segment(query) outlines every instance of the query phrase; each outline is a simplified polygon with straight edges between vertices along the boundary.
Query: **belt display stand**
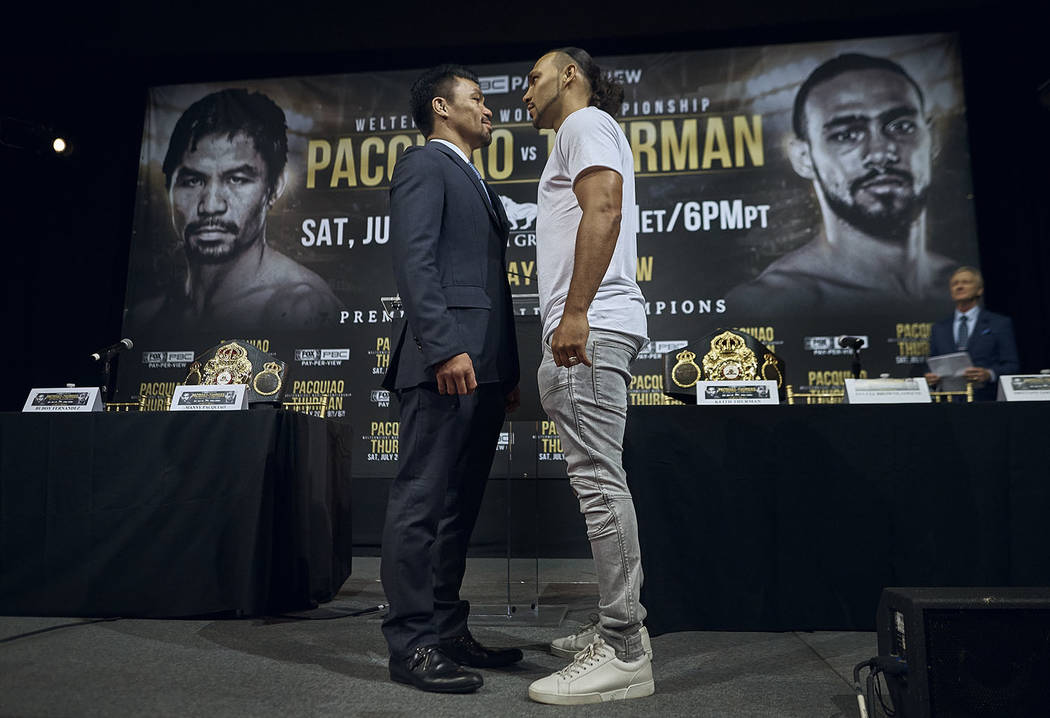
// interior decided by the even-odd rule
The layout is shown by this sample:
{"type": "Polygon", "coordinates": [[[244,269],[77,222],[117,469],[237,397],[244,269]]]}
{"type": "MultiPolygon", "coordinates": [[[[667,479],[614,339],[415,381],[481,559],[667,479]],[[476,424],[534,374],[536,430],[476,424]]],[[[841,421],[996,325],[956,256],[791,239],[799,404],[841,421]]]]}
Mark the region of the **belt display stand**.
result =
{"type": "Polygon", "coordinates": [[[546,626],[559,626],[567,613],[567,605],[545,605],[541,603],[541,559],[539,553],[539,533],[542,523],[540,502],[536,437],[538,433],[538,421],[521,420],[505,422],[503,437],[507,439],[505,450],[497,453],[493,475],[503,474],[506,534],[505,543],[506,580],[505,602],[490,604],[472,604],[470,614],[472,623],[476,625],[503,625],[511,623],[546,626]],[[527,540],[532,547],[514,546],[513,523],[524,514],[531,513],[531,535],[527,540]],[[515,501],[515,497],[520,498],[526,494],[532,499],[528,503],[515,501]],[[522,470],[523,461],[528,461],[532,467],[522,470]],[[527,491],[521,491],[521,485],[527,481],[527,491]]]}

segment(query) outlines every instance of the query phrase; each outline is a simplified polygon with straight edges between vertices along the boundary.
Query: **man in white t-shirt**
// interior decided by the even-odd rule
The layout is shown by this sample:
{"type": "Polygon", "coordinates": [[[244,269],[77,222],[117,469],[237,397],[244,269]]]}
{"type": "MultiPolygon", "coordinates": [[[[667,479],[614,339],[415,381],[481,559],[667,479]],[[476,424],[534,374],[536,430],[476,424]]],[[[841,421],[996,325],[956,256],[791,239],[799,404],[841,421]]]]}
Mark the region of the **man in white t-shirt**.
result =
{"type": "Polygon", "coordinates": [[[599,584],[599,620],[569,637],[556,640],[551,647],[554,654],[575,657],[571,666],[531,684],[529,697],[543,703],[572,704],[648,696],[654,691],[648,635],[643,625],[646,613],[639,599],[642,576],[636,514],[621,459],[631,362],[648,339],[644,299],[636,281],[636,234],[631,219],[635,203],[633,156],[624,134],[610,113],[622,102],[623,88],[610,82],[585,51],[567,47],[542,56],[528,75],[528,88],[523,98],[536,129],[555,129],[556,139],[538,186],[537,239],[537,269],[544,355],[537,375],[542,406],[559,428],[569,479],[585,517],[599,584]]]}

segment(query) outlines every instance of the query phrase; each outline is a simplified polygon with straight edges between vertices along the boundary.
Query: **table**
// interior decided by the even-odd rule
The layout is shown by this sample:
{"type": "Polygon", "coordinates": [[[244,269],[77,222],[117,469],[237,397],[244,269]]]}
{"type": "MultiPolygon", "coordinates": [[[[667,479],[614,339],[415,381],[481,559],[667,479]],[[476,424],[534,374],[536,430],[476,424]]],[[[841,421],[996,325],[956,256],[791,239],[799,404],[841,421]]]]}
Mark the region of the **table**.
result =
{"type": "Polygon", "coordinates": [[[180,413],[0,414],[0,615],[168,617],[230,612],[249,615],[312,606],[333,596],[351,572],[350,468],[351,427],[303,415],[266,408],[240,412],[180,413]]]}
{"type": "Polygon", "coordinates": [[[886,586],[1050,586],[1050,406],[1040,403],[985,404],[662,407],[630,407],[625,438],[625,464],[639,519],[644,574],[642,599],[650,614],[646,622],[652,634],[684,630],[872,630],[881,589],[886,586]]]}

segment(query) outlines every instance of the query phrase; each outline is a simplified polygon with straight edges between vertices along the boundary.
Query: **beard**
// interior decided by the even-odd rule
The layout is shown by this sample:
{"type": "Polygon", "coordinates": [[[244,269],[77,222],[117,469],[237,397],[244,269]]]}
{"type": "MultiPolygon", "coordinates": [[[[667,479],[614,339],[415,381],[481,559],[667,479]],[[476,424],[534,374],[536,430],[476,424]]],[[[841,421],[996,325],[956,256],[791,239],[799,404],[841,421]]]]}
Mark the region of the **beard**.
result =
{"type": "Polygon", "coordinates": [[[535,129],[542,129],[543,115],[559,98],[562,92],[561,87],[557,87],[554,94],[541,106],[536,102],[533,103],[535,114],[532,123],[535,129]]]}
{"type": "Polygon", "coordinates": [[[211,221],[207,222],[193,222],[187,225],[183,233],[185,251],[188,258],[193,261],[206,264],[219,264],[227,262],[242,253],[249,247],[253,245],[254,241],[244,242],[238,241],[241,235],[241,229],[236,223],[224,221],[211,221]],[[202,242],[195,236],[200,232],[207,229],[219,229],[231,236],[228,240],[202,242]]]}
{"type": "Polygon", "coordinates": [[[911,173],[893,168],[886,168],[881,171],[873,170],[850,184],[848,199],[831,192],[818,172],[817,177],[827,202],[834,214],[850,225],[870,236],[904,245],[910,236],[911,228],[925,207],[928,188],[924,187],[916,193],[914,179],[911,173]],[[875,195],[866,202],[859,201],[858,197],[867,183],[881,177],[890,177],[904,182],[899,190],[875,195]]]}
{"type": "Polygon", "coordinates": [[[534,129],[541,130],[542,114],[539,106],[534,106],[534,110],[535,114],[532,120],[532,124],[534,129]]]}

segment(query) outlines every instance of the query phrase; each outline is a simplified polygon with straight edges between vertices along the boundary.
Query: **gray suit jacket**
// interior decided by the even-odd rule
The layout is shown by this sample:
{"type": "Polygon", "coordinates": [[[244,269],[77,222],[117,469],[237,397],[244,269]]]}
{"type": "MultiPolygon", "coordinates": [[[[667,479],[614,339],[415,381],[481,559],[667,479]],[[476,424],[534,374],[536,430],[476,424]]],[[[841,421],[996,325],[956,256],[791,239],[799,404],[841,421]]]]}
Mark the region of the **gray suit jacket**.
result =
{"type": "Polygon", "coordinates": [[[500,382],[508,392],[517,384],[519,371],[512,305],[506,277],[505,253],[509,224],[498,196],[486,197],[486,189],[470,168],[447,146],[434,142],[407,149],[395,165],[390,192],[390,241],[397,287],[406,313],[392,349],[390,365],[383,386],[394,390],[436,382],[433,366],[462,352],[471,357],[478,382],[500,382]]]}

